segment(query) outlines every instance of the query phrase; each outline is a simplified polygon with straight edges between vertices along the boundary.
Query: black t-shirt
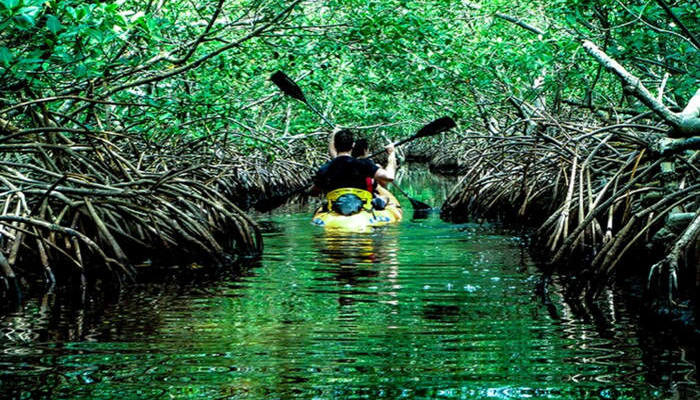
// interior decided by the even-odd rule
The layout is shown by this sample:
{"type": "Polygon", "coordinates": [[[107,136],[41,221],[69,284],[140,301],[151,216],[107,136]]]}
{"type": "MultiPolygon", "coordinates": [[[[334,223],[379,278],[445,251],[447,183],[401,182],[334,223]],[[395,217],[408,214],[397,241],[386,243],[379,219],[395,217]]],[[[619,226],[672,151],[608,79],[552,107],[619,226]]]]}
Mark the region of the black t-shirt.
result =
{"type": "Polygon", "coordinates": [[[355,188],[367,190],[367,182],[366,178],[373,178],[379,167],[372,161],[368,159],[357,159],[349,156],[342,155],[322,165],[316,173],[314,180],[316,186],[326,192],[341,188],[355,188]]]}

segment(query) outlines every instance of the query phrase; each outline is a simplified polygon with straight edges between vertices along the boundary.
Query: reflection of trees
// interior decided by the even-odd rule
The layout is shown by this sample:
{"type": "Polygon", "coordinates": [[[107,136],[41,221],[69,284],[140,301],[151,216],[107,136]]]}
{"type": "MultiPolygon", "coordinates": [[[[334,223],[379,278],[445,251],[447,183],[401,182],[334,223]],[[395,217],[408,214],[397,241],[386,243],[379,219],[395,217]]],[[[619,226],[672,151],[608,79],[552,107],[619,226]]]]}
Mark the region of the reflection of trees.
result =
{"type": "Polygon", "coordinates": [[[433,207],[440,207],[447,197],[454,186],[457,180],[456,178],[439,176],[432,173],[424,166],[419,164],[411,164],[409,167],[400,169],[398,174],[397,183],[412,197],[425,202],[433,207]]]}
{"type": "MultiPolygon", "coordinates": [[[[319,269],[330,274],[337,287],[336,291],[339,295],[338,301],[341,306],[350,306],[355,303],[359,288],[381,284],[380,279],[384,274],[382,266],[388,266],[390,272],[385,273],[390,277],[395,277],[398,273],[398,264],[396,257],[398,250],[398,237],[395,230],[388,227],[375,234],[350,234],[328,233],[318,239],[314,243],[319,253],[323,255],[319,269]]],[[[320,276],[314,279],[325,279],[320,276]]]]}
{"type": "MultiPolygon", "coordinates": [[[[558,320],[528,294],[537,283],[517,267],[529,263],[513,242],[480,230],[432,225],[433,219],[405,229],[391,226],[374,235],[330,236],[309,226],[307,216],[302,220],[267,228],[267,254],[261,265],[239,280],[154,286],[122,292],[121,296],[86,306],[75,299],[47,296],[44,301],[28,302],[18,321],[39,334],[36,345],[15,342],[18,353],[0,355],[0,367],[8,359],[16,365],[37,365],[46,370],[17,373],[10,382],[0,374],[4,392],[30,386],[33,397],[58,398],[114,390],[122,383],[178,395],[213,394],[251,398],[370,397],[399,398],[407,387],[426,397],[439,397],[438,388],[459,383],[474,393],[491,388],[512,394],[525,393],[544,381],[561,395],[576,393],[593,395],[599,378],[610,378],[642,393],[644,381],[655,382],[645,374],[668,375],[678,383],[677,353],[663,354],[663,343],[651,343],[656,352],[641,354],[662,367],[637,371],[637,347],[621,335],[631,328],[617,325],[598,332],[567,307],[561,285],[556,280],[538,295],[551,302],[558,320]],[[186,376],[190,381],[176,384],[171,391],[161,380],[186,376]],[[582,386],[564,380],[573,377],[582,381],[582,386]],[[424,242],[445,237],[429,246],[424,242]],[[81,385],[90,378],[95,385],[81,385]],[[95,339],[101,343],[79,343],[95,339]],[[420,382],[408,380],[420,376],[420,382]]],[[[600,313],[609,320],[626,316],[611,301],[600,313]]],[[[5,339],[0,339],[0,350],[9,346],[5,339]]]]}
{"type": "MultiPolygon", "coordinates": [[[[123,380],[138,379],[151,364],[141,364],[128,357],[122,358],[124,353],[141,357],[149,352],[142,347],[161,334],[165,323],[162,313],[170,307],[182,293],[193,290],[197,283],[177,282],[173,284],[152,284],[146,287],[138,286],[118,290],[109,285],[91,294],[89,302],[84,302],[80,295],[71,295],[68,291],[48,292],[39,298],[29,299],[12,312],[0,317],[0,364],[5,373],[0,376],[0,398],[21,398],[21,393],[31,393],[32,398],[64,398],[67,391],[73,394],[81,392],[72,390],[82,384],[102,381],[108,382],[118,376],[123,380]]],[[[180,310],[182,321],[193,320],[194,310],[180,310]]],[[[170,355],[158,355],[161,361],[167,360],[170,355]]],[[[107,382],[101,390],[112,390],[107,382]]]]}

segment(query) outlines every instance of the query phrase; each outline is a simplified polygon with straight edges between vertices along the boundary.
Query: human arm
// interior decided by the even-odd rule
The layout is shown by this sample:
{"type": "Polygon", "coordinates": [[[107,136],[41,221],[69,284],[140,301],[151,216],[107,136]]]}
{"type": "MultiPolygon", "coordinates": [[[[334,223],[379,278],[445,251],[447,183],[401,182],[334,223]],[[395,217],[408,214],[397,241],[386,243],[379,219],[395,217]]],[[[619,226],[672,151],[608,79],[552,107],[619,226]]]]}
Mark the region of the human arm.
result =
{"type": "Polygon", "coordinates": [[[395,149],[393,144],[389,144],[391,145],[386,146],[386,151],[388,155],[387,164],[385,168],[379,168],[374,175],[374,179],[380,183],[381,185],[386,186],[395,179],[396,167],[397,162],[396,159],[395,149]]]}
{"type": "Polygon", "coordinates": [[[335,132],[331,132],[329,135],[328,140],[328,144],[329,152],[331,159],[336,158],[337,156],[337,151],[335,147],[334,140],[335,132]]]}

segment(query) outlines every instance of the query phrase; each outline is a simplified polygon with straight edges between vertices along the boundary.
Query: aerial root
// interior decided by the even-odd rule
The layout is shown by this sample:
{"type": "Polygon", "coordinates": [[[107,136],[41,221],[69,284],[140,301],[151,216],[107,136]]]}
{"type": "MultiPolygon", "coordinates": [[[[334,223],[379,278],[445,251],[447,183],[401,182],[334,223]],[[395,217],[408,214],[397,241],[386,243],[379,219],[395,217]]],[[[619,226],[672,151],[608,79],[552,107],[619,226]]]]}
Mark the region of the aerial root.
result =
{"type": "MultiPolygon", "coordinates": [[[[602,128],[589,121],[554,123],[540,119],[537,132],[526,136],[516,129],[505,130],[499,134],[466,136],[446,154],[436,157],[437,162],[452,157],[461,177],[442,208],[442,217],[456,221],[463,221],[473,218],[499,219],[536,226],[538,239],[549,254],[552,265],[566,265],[575,260],[582,260],[580,264],[573,263],[585,269],[596,292],[612,277],[626,255],[635,254],[634,250],[654,245],[664,258],[651,266],[650,277],[662,273],[672,289],[678,279],[681,255],[696,247],[698,217],[679,234],[669,234],[659,240],[660,232],[665,232],[671,216],[696,212],[700,191],[697,168],[693,166],[692,151],[665,157],[651,150],[654,141],[663,136],[655,125],[645,132],[643,125],[628,126],[624,124],[602,128]]],[[[685,265],[695,265],[697,260],[689,260],[685,265]]]]}
{"type": "Polygon", "coordinates": [[[243,155],[211,138],[201,141],[198,148],[186,152],[175,144],[161,143],[157,145],[138,138],[108,133],[53,134],[50,141],[31,129],[31,135],[16,131],[11,138],[0,139],[0,182],[3,188],[0,192],[0,271],[7,280],[22,276],[52,283],[70,271],[81,274],[105,272],[120,279],[133,277],[136,265],[147,261],[183,265],[191,261],[225,263],[239,256],[256,256],[262,252],[262,236],[257,225],[243,210],[261,199],[288,191],[290,187],[301,185],[307,180],[309,171],[292,161],[269,162],[259,154],[243,155]]]}

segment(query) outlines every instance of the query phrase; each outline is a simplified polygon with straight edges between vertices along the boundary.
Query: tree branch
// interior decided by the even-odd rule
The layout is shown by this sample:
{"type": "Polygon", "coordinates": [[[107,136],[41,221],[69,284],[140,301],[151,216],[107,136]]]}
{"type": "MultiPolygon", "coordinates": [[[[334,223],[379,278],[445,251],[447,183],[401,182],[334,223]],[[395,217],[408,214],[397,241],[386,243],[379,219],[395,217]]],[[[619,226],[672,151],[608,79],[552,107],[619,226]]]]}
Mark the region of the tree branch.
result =
{"type": "Polygon", "coordinates": [[[206,28],[196,40],[189,50],[185,56],[178,60],[177,60],[176,64],[181,64],[187,61],[194,53],[199,46],[209,33],[213,25],[217,19],[222,10],[223,4],[225,0],[219,0],[214,13],[210,19],[206,28]]]}
{"type": "Polygon", "coordinates": [[[628,72],[625,68],[588,40],[583,40],[583,46],[587,53],[597,60],[603,67],[617,76],[627,90],[645,105],[653,111],[667,123],[672,126],[675,132],[682,136],[686,137],[700,135],[700,88],[696,93],[685,108],[681,113],[674,113],[653,95],[648,90],[637,77],[628,72]]]}
{"type": "Polygon", "coordinates": [[[286,15],[298,4],[304,0],[296,0],[268,22],[236,41],[223,46],[203,56],[196,60],[178,68],[171,69],[166,72],[149,77],[124,84],[109,91],[100,97],[106,98],[116,93],[129,88],[159,81],[169,77],[181,74],[189,70],[197,67],[206,61],[230,49],[237,47],[244,42],[262,33],[275,23],[282,19],[286,15]]]}
{"type": "Polygon", "coordinates": [[[16,133],[20,131],[21,130],[8,121],[1,118],[0,119],[0,134],[10,135],[16,133]]]}
{"type": "MultiPolygon", "coordinates": [[[[538,35],[544,35],[545,33],[544,31],[517,18],[509,15],[497,12],[492,14],[499,18],[503,19],[523,28],[538,35]]],[[[481,10],[482,6],[474,4],[468,3],[467,2],[466,6],[472,9],[477,10],[481,10]]]]}
{"type": "Polygon", "coordinates": [[[683,139],[678,139],[668,142],[662,144],[660,150],[660,154],[663,156],[681,152],[687,150],[700,150],[700,137],[693,137],[689,138],[683,139]]]}
{"type": "Polygon", "coordinates": [[[695,47],[696,49],[700,50],[700,42],[688,29],[673,12],[666,2],[663,0],[656,0],[656,2],[667,14],[674,22],[678,27],[682,31],[695,47]]]}
{"type": "MultiPolygon", "coordinates": [[[[4,109],[0,110],[0,114],[3,114],[12,110],[29,105],[62,100],[74,100],[100,104],[115,105],[129,106],[148,107],[152,107],[152,105],[144,103],[126,102],[118,102],[105,100],[101,100],[78,96],[66,95],[68,96],[57,96],[38,99],[15,104],[4,109]]],[[[0,126],[2,126],[1,122],[0,126]]]]}

